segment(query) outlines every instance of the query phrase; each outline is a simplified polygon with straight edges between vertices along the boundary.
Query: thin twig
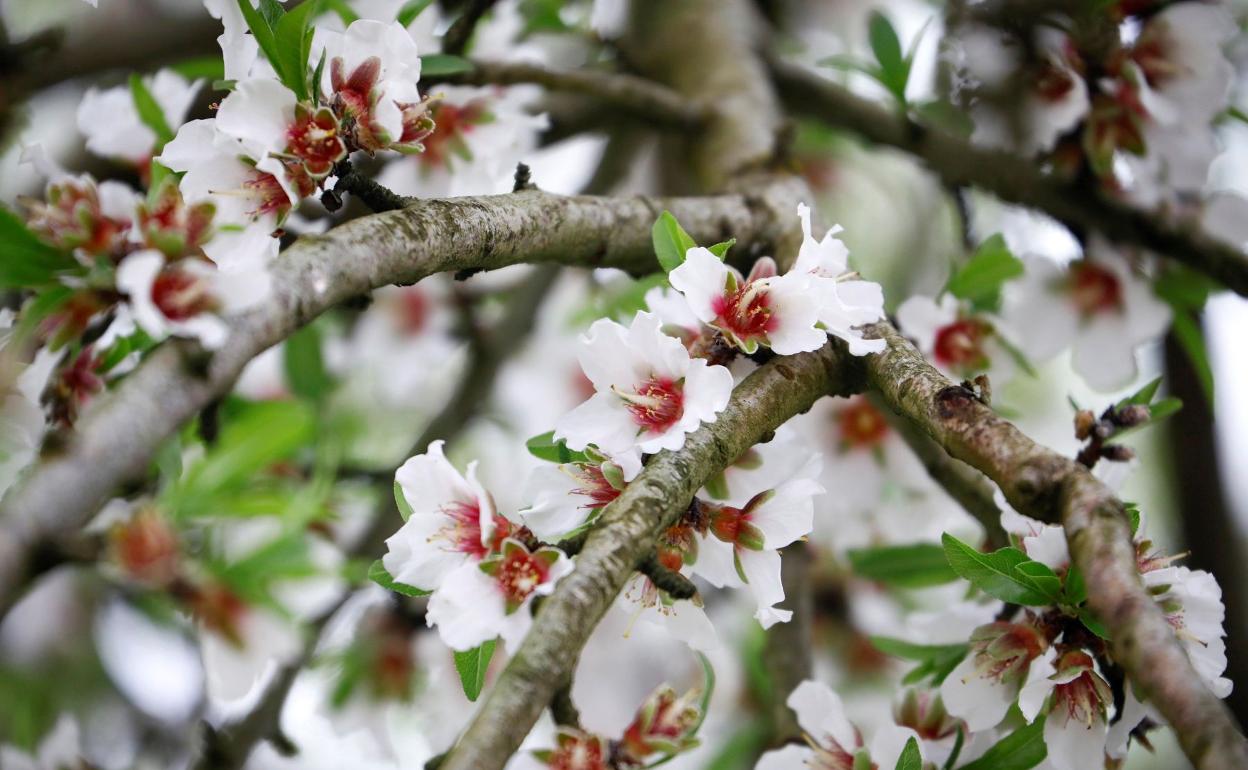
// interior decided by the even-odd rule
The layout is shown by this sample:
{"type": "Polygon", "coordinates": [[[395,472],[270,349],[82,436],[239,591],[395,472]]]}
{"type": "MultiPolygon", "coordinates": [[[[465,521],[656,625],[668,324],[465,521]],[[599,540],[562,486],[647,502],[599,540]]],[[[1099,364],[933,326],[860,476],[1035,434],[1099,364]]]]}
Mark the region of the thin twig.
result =
{"type": "Polygon", "coordinates": [[[874,143],[898,148],[920,159],[948,185],[973,185],[1007,201],[1043,211],[1079,233],[1099,232],[1115,242],[1139,246],[1203,272],[1242,296],[1248,296],[1248,254],[1201,231],[1197,222],[1177,221],[1165,212],[1143,210],[1107,197],[1099,191],[1046,174],[1036,163],[1009,152],[980,148],[961,138],[915,122],[893,110],[857,96],[837,84],[789,64],[772,61],[772,73],[784,102],[795,112],[853,132],[874,143]]]}

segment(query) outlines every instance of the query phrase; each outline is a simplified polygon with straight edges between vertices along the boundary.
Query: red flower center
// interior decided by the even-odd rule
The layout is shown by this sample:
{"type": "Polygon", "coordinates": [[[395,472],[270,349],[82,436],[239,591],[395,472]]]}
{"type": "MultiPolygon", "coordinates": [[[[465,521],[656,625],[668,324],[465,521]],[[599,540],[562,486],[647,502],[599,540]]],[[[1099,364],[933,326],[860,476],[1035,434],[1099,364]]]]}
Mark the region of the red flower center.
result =
{"type": "Polygon", "coordinates": [[[486,117],[485,101],[477,99],[461,106],[440,102],[433,106],[430,113],[434,125],[432,131],[421,140],[426,150],[419,157],[425,162],[431,165],[444,165],[451,153],[465,154],[467,149],[462,138],[486,117]]]}
{"type": "Polygon", "coordinates": [[[338,121],[330,110],[323,108],[314,112],[302,109],[297,110],[296,120],[287,129],[287,151],[301,160],[308,173],[317,178],[322,177],[330,173],[337,162],[346,156],[346,147],[339,133],[338,121]]]}
{"type": "Polygon", "coordinates": [[[154,280],[151,291],[152,301],[166,318],[173,321],[183,321],[216,308],[217,303],[206,280],[187,271],[174,268],[166,268],[154,280]]]}
{"type": "Polygon", "coordinates": [[[935,357],[940,364],[952,368],[976,369],[986,366],[988,361],[983,349],[983,343],[991,333],[991,328],[983,322],[976,319],[962,319],[942,327],[937,331],[934,348],[935,357]]]}
{"type": "Polygon", "coordinates": [[[640,385],[634,393],[619,393],[634,420],[644,433],[663,433],[683,417],[684,407],[683,382],[665,378],[655,377],[640,385]]]}
{"type": "Polygon", "coordinates": [[[127,574],[136,579],[156,585],[165,584],[173,579],[177,572],[178,544],[176,535],[166,520],[155,512],[145,511],[135,516],[131,521],[116,526],[111,533],[112,546],[118,563],[127,574]]]}
{"type": "MultiPolygon", "coordinates": [[[[280,218],[291,208],[290,199],[280,182],[274,175],[264,172],[256,172],[254,176],[243,184],[245,193],[254,200],[255,206],[249,213],[252,218],[271,214],[276,215],[280,218]]],[[[304,174],[294,177],[300,192],[307,186],[312,186],[306,194],[310,194],[316,185],[304,174]]]]}
{"type": "Polygon", "coordinates": [[[441,507],[440,512],[451,520],[436,533],[434,538],[442,540],[449,544],[450,550],[465,553],[477,559],[483,558],[498,547],[510,532],[510,521],[500,516],[494,515],[494,531],[490,542],[483,544],[480,522],[480,508],[476,502],[455,501],[441,507]]]}
{"type": "Polygon", "coordinates": [[[1081,260],[1070,265],[1067,289],[1073,303],[1083,316],[1087,317],[1100,313],[1120,310],[1123,305],[1123,292],[1120,280],[1112,271],[1086,260],[1081,260]]]}
{"type": "Polygon", "coordinates": [[[769,305],[770,299],[766,284],[756,281],[747,281],[732,291],[728,291],[713,300],[712,309],[718,314],[714,325],[732,333],[736,338],[742,341],[766,339],[768,333],[776,328],[776,321],[769,305]]]}
{"type": "Polygon", "coordinates": [[[619,496],[621,491],[612,486],[603,473],[601,466],[594,464],[579,464],[572,467],[572,474],[581,485],[573,489],[571,493],[588,498],[589,502],[580,507],[591,509],[603,507],[611,502],[619,496]]]}
{"type": "Polygon", "coordinates": [[[1054,709],[1064,708],[1070,720],[1090,726],[1094,720],[1103,719],[1106,704],[1110,696],[1108,685],[1094,673],[1092,657],[1081,651],[1068,651],[1059,658],[1056,667],[1059,672],[1081,667],[1083,671],[1075,678],[1067,683],[1054,685],[1054,709]]]}
{"type": "Polygon", "coordinates": [[[505,554],[494,576],[509,604],[517,605],[521,603],[548,579],[549,571],[549,564],[522,548],[516,548],[505,554]]]}
{"type": "Polygon", "coordinates": [[[406,334],[415,336],[421,333],[426,327],[432,308],[430,301],[425,292],[417,287],[409,287],[402,290],[399,297],[398,310],[398,324],[401,331],[406,334]]]}
{"type": "Polygon", "coordinates": [[[837,416],[842,441],[853,448],[868,448],[877,446],[882,443],[889,430],[887,422],[883,414],[868,401],[857,397],[839,411],[837,416]]]}

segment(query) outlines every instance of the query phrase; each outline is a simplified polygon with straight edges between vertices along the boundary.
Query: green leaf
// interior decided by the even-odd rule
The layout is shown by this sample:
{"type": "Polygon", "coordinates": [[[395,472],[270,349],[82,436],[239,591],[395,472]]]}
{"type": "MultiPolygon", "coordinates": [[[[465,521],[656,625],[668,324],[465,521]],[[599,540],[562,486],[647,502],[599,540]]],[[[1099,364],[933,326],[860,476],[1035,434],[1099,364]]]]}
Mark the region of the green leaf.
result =
{"type": "Polygon", "coordinates": [[[878,67],[871,63],[862,61],[849,54],[837,54],[820,59],[816,62],[817,66],[821,66],[844,71],[854,71],[866,74],[875,79],[880,81],[880,73],[878,67]]]}
{"type": "Polygon", "coordinates": [[[316,0],[307,0],[280,17],[273,30],[278,60],[272,62],[283,83],[292,90],[300,101],[306,101],[310,99],[308,87],[308,72],[312,30],[310,24],[312,19],[320,11],[320,2],[316,0]]]}
{"type": "Polygon", "coordinates": [[[322,355],[322,340],[319,328],[315,323],[304,327],[288,338],[283,348],[283,354],[285,373],[292,391],[297,395],[315,402],[321,402],[333,389],[335,382],[325,367],[322,355]]]}
{"type": "Polygon", "coordinates": [[[270,28],[275,28],[280,19],[285,15],[286,11],[278,0],[258,0],[258,8],[261,14],[270,28]]]}
{"type": "Polygon", "coordinates": [[[907,741],[900,756],[895,766],[895,770],[922,770],[923,766],[923,760],[915,737],[910,737],[907,741]]]}
{"type": "Polygon", "coordinates": [[[968,261],[951,276],[946,288],[953,296],[969,301],[977,310],[995,310],[999,304],[1002,285],[1008,280],[1022,275],[1024,270],[1023,263],[1011,253],[1002,235],[996,234],[982,242],[968,261]]]}
{"type": "Polygon", "coordinates": [[[1095,635],[1106,640],[1110,640],[1110,635],[1108,631],[1101,622],[1092,612],[1088,607],[1080,607],[1077,611],[1077,617],[1084,626],[1095,635]]]}
{"type": "Polygon", "coordinates": [[[893,546],[849,550],[848,557],[853,571],[857,576],[904,588],[916,588],[944,584],[957,579],[958,575],[952,570],[942,548],[932,543],[920,543],[911,545],[893,546]]]}
{"type": "Polygon", "coordinates": [[[1214,404],[1215,386],[1213,372],[1209,360],[1203,332],[1199,322],[1186,312],[1176,312],[1172,321],[1171,331],[1190,360],[1200,382],[1205,396],[1210,405],[1214,404]]]}
{"type": "Polygon", "coordinates": [[[421,76],[426,77],[441,76],[466,72],[473,70],[474,66],[470,60],[459,56],[439,53],[421,56],[421,76]]]}
{"type": "Polygon", "coordinates": [[[464,692],[469,701],[475,702],[479,696],[484,686],[488,666],[495,650],[496,640],[490,640],[476,648],[464,652],[454,651],[455,666],[460,676],[464,692]]]}
{"type": "Polygon", "coordinates": [[[709,247],[708,250],[722,261],[725,260],[728,251],[736,242],[736,238],[731,238],[729,240],[717,243],[709,247]]]}
{"type": "Polygon", "coordinates": [[[905,91],[908,80],[910,66],[903,55],[901,44],[896,32],[888,18],[878,10],[872,12],[869,19],[868,36],[871,48],[879,67],[879,80],[901,104],[905,102],[905,91]]]}
{"type": "Polygon", "coordinates": [[[1076,565],[1071,564],[1064,581],[1063,592],[1064,596],[1063,603],[1072,606],[1077,606],[1086,601],[1087,596],[1086,585],[1081,572],[1076,565]]]}
{"type": "Polygon", "coordinates": [[[930,677],[934,685],[939,685],[947,676],[965,657],[968,651],[968,644],[944,645],[922,645],[885,637],[871,637],[872,644],[883,653],[904,659],[917,661],[919,665],[909,672],[903,680],[904,684],[913,684],[930,677]]]}
{"type": "Polygon", "coordinates": [[[270,401],[249,404],[225,423],[216,442],[200,462],[191,467],[184,476],[178,494],[184,504],[193,508],[211,505],[213,494],[244,482],[254,474],[281,460],[285,459],[312,439],[315,417],[312,409],[304,403],[295,401],[270,401]]]}
{"type": "Polygon", "coordinates": [[[81,266],[69,255],[46,243],[28,229],[22,219],[5,207],[0,206],[0,279],[0,289],[35,288],[55,283],[57,275],[64,272],[81,272],[81,266]]]}
{"type": "Polygon", "coordinates": [[[969,138],[974,131],[974,124],[967,112],[943,99],[936,99],[922,102],[913,105],[913,109],[920,120],[926,124],[963,138],[969,138]]]}
{"type": "Polygon", "coordinates": [[[409,25],[427,8],[433,3],[433,0],[410,0],[401,8],[396,16],[396,20],[405,28],[409,25]]]}
{"type": "Polygon", "coordinates": [[[321,85],[323,81],[324,68],[326,63],[327,53],[327,49],[323,49],[317,64],[313,71],[309,84],[309,89],[313,99],[314,105],[320,106],[322,98],[322,90],[321,85]]]}
{"type": "Polygon", "coordinates": [[[1044,564],[1030,560],[1021,550],[1009,547],[990,553],[982,553],[947,533],[942,536],[945,553],[953,570],[989,595],[1010,603],[1035,606],[1055,604],[1059,602],[1061,583],[1056,574],[1044,564]]]}
{"type": "Polygon", "coordinates": [[[428,596],[431,592],[394,580],[385,568],[383,562],[379,559],[371,564],[368,571],[368,579],[388,590],[408,596],[415,597],[428,596]]]}
{"type": "Polygon", "coordinates": [[[570,450],[563,439],[554,440],[554,430],[532,437],[526,441],[526,447],[531,454],[539,459],[562,464],[574,462],[587,462],[590,458],[583,452],[570,450]]]}
{"type": "Polygon", "coordinates": [[[312,559],[307,540],[302,532],[294,532],[277,537],[232,563],[217,566],[216,571],[219,577],[246,598],[256,601],[273,602],[268,589],[275,581],[307,578],[316,575],[319,571],[312,559]]]}
{"type": "Polygon", "coordinates": [[[1141,514],[1137,504],[1130,502],[1124,502],[1123,504],[1126,511],[1130,526],[1131,532],[1133,536],[1137,535],[1141,521],[1141,514]]]}
{"type": "Polygon", "coordinates": [[[1042,762],[1047,757],[1047,750],[1043,736],[1045,717],[1040,717],[1034,722],[1018,729],[995,744],[976,760],[962,767],[961,770],[1029,770],[1042,762]]]}
{"type": "Polygon", "coordinates": [[[284,11],[277,5],[269,0],[268,4],[262,0],[259,9],[253,6],[250,0],[237,0],[241,12],[261,51],[273,66],[280,80],[282,76],[280,52],[278,48],[273,28],[273,24],[277,21],[269,18],[275,15],[271,6],[276,6],[276,13],[279,20],[284,11]]]}
{"type": "Polygon", "coordinates": [[[224,65],[221,55],[190,58],[171,65],[170,69],[189,80],[204,79],[211,81],[219,80],[224,78],[224,65]]]}
{"type": "Polygon", "coordinates": [[[1134,393],[1118,402],[1117,406],[1120,408],[1129,405],[1149,405],[1161,385],[1162,378],[1158,377],[1143,386],[1134,393]]]}
{"type": "Polygon", "coordinates": [[[665,210],[658,218],[652,228],[652,238],[656,256],[664,271],[669,273],[684,262],[687,251],[697,246],[696,242],[689,235],[670,212],[665,210]]]}
{"type": "Polygon", "coordinates": [[[393,493],[397,508],[403,520],[406,521],[411,517],[413,510],[406,497],[399,482],[396,480],[393,486],[393,493]]]}
{"type": "Polygon", "coordinates": [[[1176,309],[1183,309],[1197,311],[1203,309],[1210,294],[1220,288],[1218,282],[1204,274],[1186,266],[1172,263],[1166,266],[1164,270],[1157,278],[1154,285],[1154,291],[1159,297],[1176,309]]]}

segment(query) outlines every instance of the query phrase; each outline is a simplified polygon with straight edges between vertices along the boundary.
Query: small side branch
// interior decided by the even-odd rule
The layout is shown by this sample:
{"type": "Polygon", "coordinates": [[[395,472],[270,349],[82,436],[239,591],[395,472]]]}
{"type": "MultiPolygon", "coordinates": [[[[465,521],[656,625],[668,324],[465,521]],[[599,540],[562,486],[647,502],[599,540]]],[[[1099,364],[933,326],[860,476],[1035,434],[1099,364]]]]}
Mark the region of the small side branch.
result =
{"type": "Polygon", "coordinates": [[[603,71],[555,69],[536,64],[520,62],[475,61],[471,71],[429,78],[421,82],[427,84],[445,83],[455,85],[504,85],[535,84],[552,91],[582,95],[625,111],[646,122],[684,129],[696,129],[710,117],[708,111],[699,104],[683,97],[668,87],[647,79],[623,73],[603,71]]]}
{"type": "Polygon", "coordinates": [[[919,158],[948,185],[973,185],[1006,201],[1043,211],[1079,233],[1099,232],[1115,242],[1136,245],[1185,264],[1213,278],[1241,296],[1248,296],[1248,256],[1236,247],[1203,233],[1195,222],[1177,222],[1162,212],[1145,211],[1109,198],[1085,186],[1073,184],[1044,173],[1036,163],[1011,153],[978,147],[965,140],[914,122],[905,116],[857,96],[841,86],[791,65],[772,61],[772,73],[784,103],[795,112],[853,132],[874,143],[894,147],[919,158]]]}
{"type": "Polygon", "coordinates": [[[893,410],[907,418],[954,457],[978,469],[999,485],[1012,505],[1022,513],[1050,521],[1059,512],[1073,559],[1089,586],[1089,605],[1108,630],[1113,658],[1173,727],[1185,754],[1199,770],[1248,767],[1248,745],[1228,708],[1203,683],[1162,611],[1140,580],[1130,527],[1122,503],[1082,465],[1037,444],[980,402],[970,390],[953,384],[923,359],[922,355],[889,324],[872,324],[868,335],[888,341],[885,352],[868,357],[866,364],[869,384],[893,410]]]}

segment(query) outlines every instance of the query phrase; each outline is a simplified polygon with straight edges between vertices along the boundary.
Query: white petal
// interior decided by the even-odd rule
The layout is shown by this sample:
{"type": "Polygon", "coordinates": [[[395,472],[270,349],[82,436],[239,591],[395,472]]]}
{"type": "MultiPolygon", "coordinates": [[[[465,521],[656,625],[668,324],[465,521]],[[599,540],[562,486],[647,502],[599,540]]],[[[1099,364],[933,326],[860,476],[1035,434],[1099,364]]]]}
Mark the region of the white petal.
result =
{"type": "MultiPolygon", "coordinates": [[[[436,626],[441,640],[455,651],[468,651],[504,632],[514,635],[528,614],[522,607],[512,615],[523,615],[518,619],[508,617],[505,611],[505,599],[494,579],[482,572],[476,562],[466,562],[447,575],[442,583],[429,598],[426,613],[426,621],[429,626],[436,626]]],[[[521,638],[528,627],[518,631],[521,638]]]]}
{"type": "Polygon", "coordinates": [[[1072,720],[1065,711],[1059,709],[1051,713],[1045,724],[1043,732],[1045,743],[1048,749],[1047,762],[1056,770],[1085,770],[1089,768],[1103,766],[1108,728],[1103,719],[1095,719],[1090,725],[1072,720]]]}
{"type": "Polygon", "coordinates": [[[754,770],[793,770],[810,766],[817,759],[813,750],[807,746],[795,745],[788,745],[782,748],[769,751],[763,754],[756,763],[754,770]]]}
{"type": "Polygon", "coordinates": [[[758,551],[737,549],[737,556],[747,580],[747,585],[758,606],[756,617],[764,629],[778,622],[788,622],[792,615],[792,611],[775,608],[785,597],[781,576],[781,557],[777,551],[769,549],[758,551]]]}
{"type": "Polygon", "coordinates": [[[573,490],[579,487],[579,482],[562,466],[542,465],[531,473],[525,486],[524,499],[528,501],[528,506],[518,512],[521,520],[540,540],[552,542],[583,524],[592,511],[585,505],[590,501],[583,496],[573,494],[573,490]]]}
{"type": "Polygon", "coordinates": [[[287,142],[287,132],[294,118],[296,96],[279,81],[267,79],[250,79],[237,84],[236,88],[221,102],[216,119],[218,130],[241,141],[252,158],[260,159],[269,153],[285,150],[287,142]]]}
{"type": "Polygon", "coordinates": [[[786,704],[793,710],[802,729],[821,745],[830,745],[825,741],[829,737],[847,751],[853,751],[857,743],[857,732],[847,717],[843,703],[839,695],[822,683],[807,679],[799,684],[786,699],[786,704]]]}
{"type": "Polygon", "coordinates": [[[569,447],[576,450],[584,450],[588,444],[595,444],[608,453],[628,451],[634,444],[639,428],[622,401],[613,393],[599,392],[556,421],[555,437],[565,439],[569,447]]]}
{"type": "Polygon", "coordinates": [[[995,727],[1004,717],[1015,699],[1018,688],[1004,684],[995,678],[981,676],[976,669],[973,653],[969,655],[947,676],[940,688],[941,697],[949,713],[966,721],[969,730],[975,732],[995,727]]]}
{"type": "Polygon", "coordinates": [[[1018,702],[1021,713],[1028,723],[1034,722],[1045,702],[1057,682],[1051,677],[1057,672],[1054,665],[1055,655],[1054,648],[1049,648],[1044,655],[1032,661],[1029,667],[1025,682],[1019,692],[1018,702]]]}
{"type": "MultiPolygon", "coordinates": [[[[684,295],[693,313],[701,320],[708,323],[714,320],[717,315],[713,302],[723,296],[725,284],[729,274],[736,272],[707,249],[699,247],[688,251],[684,262],[669,273],[669,281],[674,289],[684,295]]],[[[744,281],[738,272],[736,276],[739,284],[744,281]]]]}

